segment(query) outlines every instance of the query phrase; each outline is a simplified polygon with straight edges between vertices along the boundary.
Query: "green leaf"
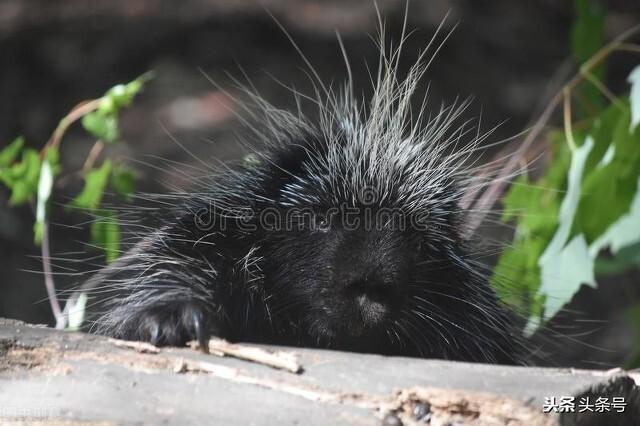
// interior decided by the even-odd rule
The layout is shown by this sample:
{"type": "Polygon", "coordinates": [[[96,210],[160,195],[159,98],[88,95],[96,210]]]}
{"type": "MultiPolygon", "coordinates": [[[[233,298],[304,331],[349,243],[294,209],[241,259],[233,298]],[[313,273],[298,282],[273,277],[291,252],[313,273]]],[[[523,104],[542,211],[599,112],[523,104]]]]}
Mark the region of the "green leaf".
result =
{"type": "Polygon", "coordinates": [[[629,210],[630,206],[638,185],[638,177],[640,173],[640,143],[636,143],[636,139],[640,140],[640,128],[633,134],[629,134],[629,113],[618,110],[618,119],[612,133],[608,136],[612,142],[605,154],[593,171],[585,177],[582,187],[582,194],[578,210],[576,214],[576,232],[583,232],[588,242],[593,242],[605,232],[609,226],[629,210]]]}
{"type": "Polygon", "coordinates": [[[611,104],[594,120],[589,133],[592,137],[594,141],[594,146],[590,154],[586,164],[584,173],[587,177],[596,166],[603,166],[607,164],[612,160],[614,151],[612,147],[613,143],[613,135],[615,130],[619,125],[621,117],[621,111],[618,105],[611,104]]]}
{"type": "Polygon", "coordinates": [[[626,111],[620,114],[620,120],[613,134],[613,139],[615,146],[615,151],[613,159],[619,168],[619,176],[623,179],[628,178],[632,178],[635,183],[635,177],[639,176],[640,172],[640,128],[636,127],[633,132],[629,132],[630,124],[630,111],[626,111]]]}
{"type": "Polygon", "coordinates": [[[501,301],[511,306],[516,312],[525,317],[531,315],[532,306],[535,301],[536,295],[540,280],[540,271],[536,261],[544,248],[546,241],[532,236],[517,237],[513,245],[505,249],[501,255],[498,263],[495,268],[491,280],[491,284],[501,301]]]}
{"type": "MultiPolygon", "coordinates": [[[[616,251],[615,256],[612,257],[608,256],[606,257],[601,255],[595,259],[595,272],[597,276],[604,275],[612,275],[622,273],[632,268],[640,266],[640,242],[625,246],[616,251]]],[[[593,258],[592,245],[590,248],[590,252],[593,258]]]]}
{"type": "Polygon", "coordinates": [[[47,206],[52,190],[57,167],[58,153],[49,153],[49,151],[58,151],[55,149],[49,148],[46,154],[40,170],[37,191],[36,214],[36,221],[34,225],[34,241],[36,245],[40,245],[42,241],[42,234],[47,214],[47,206]]]}
{"type": "Polygon", "coordinates": [[[640,64],[633,69],[628,78],[628,81],[631,85],[630,96],[631,114],[631,118],[630,131],[633,131],[640,123],[640,64]]]}
{"type": "Polygon", "coordinates": [[[16,159],[22,149],[24,145],[24,137],[17,137],[7,146],[0,151],[0,169],[10,166],[12,162],[16,159]]]}
{"type": "Polygon", "coordinates": [[[0,181],[6,185],[7,187],[11,189],[13,187],[14,183],[10,169],[4,169],[0,168],[0,181]]]}
{"type": "MultiPolygon", "coordinates": [[[[605,13],[599,2],[592,0],[575,0],[576,19],[571,30],[571,46],[574,57],[579,64],[583,64],[593,56],[604,44],[605,36],[604,32],[605,20],[605,13]]],[[[604,100],[598,89],[589,82],[585,81],[578,86],[578,91],[588,102],[591,109],[597,111],[604,107],[604,100]]],[[[602,81],[605,75],[605,66],[601,64],[592,69],[591,74],[596,78],[602,81]]],[[[586,107],[584,113],[590,111],[586,107]]]]}
{"type": "Polygon", "coordinates": [[[593,258],[603,249],[609,247],[614,255],[623,248],[640,242],[640,178],[636,187],[636,193],[630,207],[628,213],[624,214],[603,233],[598,239],[594,241],[590,248],[593,258]]]}
{"type": "Polygon", "coordinates": [[[111,186],[117,195],[125,199],[130,199],[134,189],[135,174],[134,174],[133,170],[128,168],[124,166],[115,166],[111,175],[111,186]]]}
{"type": "Polygon", "coordinates": [[[133,81],[126,84],[120,84],[109,89],[101,99],[97,110],[85,115],[82,119],[82,124],[85,129],[97,138],[107,143],[112,143],[117,141],[119,137],[118,122],[118,116],[121,109],[130,105],[136,95],[140,92],[144,85],[151,77],[151,73],[147,73],[133,81]]]}
{"type": "Polygon", "coordinates": [[[516,216],[520,219],[520,225],[529,233],[546,233],[551,232],[555,229],[557,213],[559,207],[554,193],[550,195],[548,189],[541,185],[528,183],[526,176],[521,176],[517,181],[513,183],[507,195],[503,200],[504,207],[502,219],[505,222],[516,216]]]}
{"type": "Polygon", "coordinates": [[[68,319],[67,328],[68,331],[76,331],[80,329],[84,321],[85,315],[85,310],[88,299],[87,293],[81,291],[78,296],[73,296],[68,300],[64,310],[67,310],[68,319]]]}
{"type": "Polygon", "coordinates": [[[506,221],[516,217],[518,222],[512,246],[502,252],[491,279],[491,284],[502,301],[508,304],[524,317],[536,315],[542,311],[544,296],[538,294],[540,283],[540,270],[538,259],[551,239],[558,225],[558,215],[562,193],[561,190],[565,185],[571,157],[570,152],[564,139],[564,134],[557,132],[550,135],[552,141],[553,159],[544,176],[534,183],[530,183],[524,175],[512,184],[503,202],[504,207],[503,220],[506,221]]]}
{"type": "Polygon", "coordinates": [[[576,236],[567,244],[580,198],[580,187],[585,164],[594,143],[592,137],[587,137],[583,145],[577,148],[573,154],[569,171],[567,191],[561,205],[559,215],[559,226],[538,262],[541,269],[541,282],[538,294],[545,296],[544,313],[544,320],[547,320],[555,315],[564,304],[568,302],[583,283],[595,286],[595,280],[593,272],[593,261],[589,255],[587,245],[583,235],[576,236]]]}
{"type": "Polygon", "coordinates": [[[30,200],[32,196],[36,193],[38,183],[41,164],[40,155],[36,150],[30,149],[24,149],[21,162],[13,165],[9,172],[9,177],[11,184],[12,193],[9,201],[10,205],[14,206],[23,204],[30,200]]]}
{"type": "Polygon", "coordinates": [[[589,253],[587,244],[583,235],[577,235],[567,245],[562,247],[557,251],[545,252],[541,258],[540,264],[541,268],[541,278],[540,293],[545,295],[544,316],[545,321],[551,318],[567,303],[571,300],[583,283],[595,287],[594,262],[589,253]]]}
{"type": "Polygon", "coordinates": [[[104,96],[103,96],[99,110],[107,114],[117,115],[122,108],[127,107],[131,104],[134,98],[142,89],[145,83],[152,78],[152,73],[148,72],[126,84],[120,84],[115,86],[108,90],[104,96]]]}
{"type": "Polygon", "coordinates": [[[85,178],[85,184],[83,189],[79,195],[72,200],[71,205],[78,208],[85,209],[94,212],[98,209],[112,169],[111,161],[107,160],[99,167],[89,172],[85,178]]]}
{"type": "Polygon", "coordinates": [[[576,0],[574,6],[576,13],[576,17],[570,34],[572,52],[579,63],[583,63],[593,56],[604,44],[604,32],[605,16],[604,11],[598,2],[593,0],[576,0]]]}
{"type": "Polygon", "coordinates": [[[113,114],[107,113],[98,110],[84,116],[82,119],[82,124],[85,129],[95,137],[108,143],[113,143],[118,139],[119,135],[117,120],[117,116],[113,114]]]}
{"type": "Polygon", "coordinates": [[[90,241],[97,246],[103,249],[105,253],[106,261],[109,263],[117,259],[120,253],[120,229],[117,217],[114,213],[107,211],[99,211],[97,219],[92,224],[90,230],[90,241]]]}
{"type": "Polygon", "coordinates": [[[120,84],[111,88],[105,95],[103,99],[103,104],[102,108],[112,113],[117,113],[119,109],[129,106],[137,92],[135,90],[131,90],[129,85],[120,84]]]}

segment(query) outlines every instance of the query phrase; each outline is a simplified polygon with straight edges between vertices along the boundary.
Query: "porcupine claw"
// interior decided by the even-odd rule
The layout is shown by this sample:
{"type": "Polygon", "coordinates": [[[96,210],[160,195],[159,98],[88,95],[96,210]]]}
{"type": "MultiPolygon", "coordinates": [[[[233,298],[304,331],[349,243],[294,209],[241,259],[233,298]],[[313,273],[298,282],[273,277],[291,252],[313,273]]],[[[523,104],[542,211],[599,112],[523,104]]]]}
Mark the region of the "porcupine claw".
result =
{"type": "Polygon", "coordinates": [[[153,323],[150,327],[149,336],[150,334],[150,343],[155,346],[158,346],[160,339],[160,328],[158,324],[157,323],[153,323]]]}
{"type": "Polygon", "coordinates": [[[206,327],[204,326],[202,313],[198,310],[194,310],[192,313],[192,320],[195,336],[198,342],[199,349],[204,353],[207,354],[209,353],[209,349],[208,344],[209,338],[206,327]]]}

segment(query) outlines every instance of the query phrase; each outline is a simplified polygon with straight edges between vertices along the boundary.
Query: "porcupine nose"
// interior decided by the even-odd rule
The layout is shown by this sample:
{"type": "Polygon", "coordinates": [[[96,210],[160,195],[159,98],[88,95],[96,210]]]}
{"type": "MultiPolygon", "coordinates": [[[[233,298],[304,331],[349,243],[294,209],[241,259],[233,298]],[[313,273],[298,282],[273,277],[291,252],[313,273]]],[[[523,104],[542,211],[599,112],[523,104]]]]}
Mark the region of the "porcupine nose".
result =
{"type": "Polygon", "coordinates": [[[389,304],[392,297],[392,284],[386,282],[377,275],[375,270],[370,272],[363,274],[349,282],[347,286],[347,291],[351,293],[357,307],[366,323],[376,323],[382,320],[389,310],[389,304]]]}

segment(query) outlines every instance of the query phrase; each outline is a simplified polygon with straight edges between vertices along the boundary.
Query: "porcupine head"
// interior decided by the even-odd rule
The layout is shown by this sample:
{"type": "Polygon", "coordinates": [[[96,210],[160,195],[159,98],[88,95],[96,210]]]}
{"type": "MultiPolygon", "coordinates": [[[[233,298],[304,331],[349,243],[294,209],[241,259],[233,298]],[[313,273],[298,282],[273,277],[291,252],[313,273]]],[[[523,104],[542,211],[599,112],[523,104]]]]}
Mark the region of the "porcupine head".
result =
{"type": "Polygon", "coordinates": [[[274,343],[279,342],[371,352],[494,362],[513,360],[509,323],[485,278],[477,271],[463,237],[465,214],[459,202],[473,181],[470,163],[482,137],[469,137],[469,130],[457,122],[467,103],[443,107],[429,115],[424,106],[412,108],[412,97],[427,67],[423,55],[402,79],[397,73],[400,49],[387,53],[382,45],[378,72],[373,77],[373,93],[368,103],[357,101],[351,80],[340,90],[329,89],[319,81],[314,102],[320,111],[316,120],[275,108],[257,96],[250,94],[257,108],[250,113],[258,123],[250,128],[266,148],[254,155],[253,160],[209,179],[188,195],[186,213],[159,232],[145,238],[120,262],[119,271],[136,270],[136,274],[105,280],[130,289],[108,301],[106,312],[95,322],[97,331],[119,337],[158,341],[174,345],[191,338],[193,328],[180,310],[182,305],[203,312],[202,323],[225,322],[226,337],[274,343]],[[208,216],[226,219],[225,226],[202,226],[202,208],[208,216]]]}

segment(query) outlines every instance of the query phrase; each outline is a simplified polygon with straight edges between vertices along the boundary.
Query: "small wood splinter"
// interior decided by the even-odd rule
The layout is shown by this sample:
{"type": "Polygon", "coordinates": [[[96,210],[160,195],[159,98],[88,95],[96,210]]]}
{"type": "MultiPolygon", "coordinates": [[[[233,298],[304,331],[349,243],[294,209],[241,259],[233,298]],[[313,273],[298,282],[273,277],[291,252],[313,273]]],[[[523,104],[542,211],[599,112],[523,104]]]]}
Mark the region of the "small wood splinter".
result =
{"type": "MultiPolygon", "coordinates": [[[[292,353],[283,351],[275,351],[257,347],[234,344],[222,339],[210,339],[208,343],[208,348],[209,353],[219,356],[229,356],[265,365],[277,369],[285,370],[295,374],[301,373],[303,370],[302,366],[298,361],[296,355],[292,353]]],[[[197,341],[192,341],[187,344],[193,349],[204,350],[197,341]]]]}

